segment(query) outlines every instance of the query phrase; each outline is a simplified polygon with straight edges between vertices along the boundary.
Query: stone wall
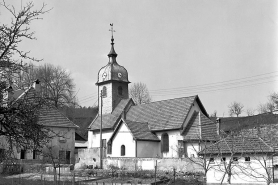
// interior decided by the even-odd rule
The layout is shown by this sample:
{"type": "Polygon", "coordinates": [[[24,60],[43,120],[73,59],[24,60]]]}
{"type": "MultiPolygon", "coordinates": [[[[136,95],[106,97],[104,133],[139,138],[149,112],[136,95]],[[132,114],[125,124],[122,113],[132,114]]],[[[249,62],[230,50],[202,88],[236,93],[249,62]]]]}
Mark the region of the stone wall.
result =
{"type": "Polygon", "coordinates": [[[96,148],[82,149],[78,149],[78,157],[79,161],[76,161],[80,164],[84,164],[82,165],[90,166],[88,165],[95,167],[97,164],[98,168],[100,166],[100,162],[99,160],[100,158],[99,153],[100,155],[99,149],[97,146],[96,148]]]}
{"type": "Polygon", "coordinates": [[[203,170],[201,167],[187,159],[175,158],[166,158],[162,159],[150,158],[106,158],[103,163],[104,165],[104,169],[108,169],[112,166],[117,167],[121,169],[134,170],[153,170],[155,169],[155,165],[157,162],[157,170],[165,171],[169,171],[174,169],[174,167],[177,171],[192,172],[202,172],[203,170]]]}

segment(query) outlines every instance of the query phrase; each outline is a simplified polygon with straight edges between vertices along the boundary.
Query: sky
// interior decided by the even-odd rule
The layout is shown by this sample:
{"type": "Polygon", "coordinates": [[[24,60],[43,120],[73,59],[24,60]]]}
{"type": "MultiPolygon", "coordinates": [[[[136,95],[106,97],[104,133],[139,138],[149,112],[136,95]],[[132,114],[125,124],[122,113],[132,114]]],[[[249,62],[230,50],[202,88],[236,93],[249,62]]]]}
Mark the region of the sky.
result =
{"type": "MultiPolygon", "coordinates": [[[[32,56],[44,59],[39,64],[49,63],[60,66],[70,72],[76,86],[76,92],[81,106],[92,106],[97,105],[97,89],[96,82],[99,69],[107,64],[111,40],[110,23],[114,24],[115,51],[118,53],[117,62],[128,70],[130,83],[142,82],[146,84],[154,101],[189,96],[198,95],[209,115],[217,110],[217,116],[228,116],[228,106],[235,101],[242,103],[245,109],[257,109],[258,105],[267,102],[269,94],[278,91],[278,64],[277,60],[278,32],[277,1],[253,0],[159,0],[142,0],[138,1],[122,0],[85,0],[79,1],[75,0],[35,0],[35,8],[41,7],[43,3],[47,4],[46,9],[52,9],[44,15],[42,20],[35,20],[31,25],[31,29],[35,31],[36,40],[31,41],[25,40],[19,46],[30,51],[32,56]]],[[[0,23],[8,23],[11,19],[11,14],[0,6],[0,23]]],[[[5,3],[16,6],[17,11],[29,1],[10,0],[5,3]]]]}

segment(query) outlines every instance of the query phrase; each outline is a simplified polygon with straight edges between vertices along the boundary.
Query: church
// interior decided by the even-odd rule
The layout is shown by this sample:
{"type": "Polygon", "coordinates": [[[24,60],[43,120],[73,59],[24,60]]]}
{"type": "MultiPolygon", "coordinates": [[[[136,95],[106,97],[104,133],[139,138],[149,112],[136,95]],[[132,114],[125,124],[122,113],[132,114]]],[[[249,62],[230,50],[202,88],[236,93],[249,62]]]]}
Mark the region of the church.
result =
{"type": "Polygon", "coordinates": [[[152,158],[156,157],[171,158],[196,157],[201,148],[200,141],[215,141],[217,137],[217,126],[208,118],[208,114],[205,109],[198,95],[165,100],[136,105],[129,96],[129,88],[128,71],[122,66],[117,63],[117,54],[114,48],[114,39],[112,33],[111,45],[111,49],[108,55],[108,63],[99,70],[96,85],[98,89],[98,97],[99,113],[89,126],[88,131],[88,148],[97,148],[101,147],[100,138],[102,141],[103,157],[122,157],[152,158]]]}

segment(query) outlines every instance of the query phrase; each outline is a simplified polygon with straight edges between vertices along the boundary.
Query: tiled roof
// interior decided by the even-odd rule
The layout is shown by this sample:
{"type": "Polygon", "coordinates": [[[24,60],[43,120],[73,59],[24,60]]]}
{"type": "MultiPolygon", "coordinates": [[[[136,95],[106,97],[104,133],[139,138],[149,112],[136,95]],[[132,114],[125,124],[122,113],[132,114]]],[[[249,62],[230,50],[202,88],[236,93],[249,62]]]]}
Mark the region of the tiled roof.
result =
{"type": "Polygon", "coordinates": [[[134,138],[140,140],[158,141],[160,141],[160,140],[157,136],[152,133],[151,132],[148,126],[148,123],[144,123],[129,121],[126,120],[125,122],[132,133],[134,138]]]}
{"type": "Polygon", "coordinates": [[[260,115],[241,117],[224,117],[220,118],[221,122],[220,125],[220,129],[224,131],[237,130],[246,129],[256,127],[260,125],[278,124],[278,115],[276,114],[258,114],[260,115]]]}
{"type": "MultiPolygon", "coordinates": [[[[133,101],[130,99],[122,99],[118,105],[116,107],[111,114],[106,114],[102,115],[102,128],[105,129],[110,129],[114,128],[115,125],[120,118],[122,113],[130,101],[133,101]]],[[[92,122],[89,127],[89,129],[93,130],[97,130],[100,129],[100,122],[101,124],[100,116],[97,115],[97,116],[92,122]]]]}
{"type": "MultiPolygon", "coordinates": [[[[41,124],[45,126],[62,127],[68,127],[77,128],[78,126],[76,125],[60,112],[56,107],[52,107],[42,106],[39,111],[38,124],[41,124]]],[[[20,95],[17,98],[15,103],[22,100],[27,101],[32,101],[32,98],[37,97],[36,90],[32,87],[31,87],[28,89],[20,95]]]]}
{"type": "Polygon", "coordinates": [[[198,154],[202,155],[215,154],[215,155],[228,154],[232,154],[257,153],[263,153],[274,152],[274,149],[270,146],[264,141],[260,138],[258,137],[232,136],[228,136],[219,141],[203,150],[198,154]]]}
{"type": "Polygon", "coordinates": [[[46,126],[61,127],[70,127],[77,128],[78,126],[76,125],[60,112],[57,108],[53,107],[42,107],[40,111],[39,119],[38,123],[46,126]]]}
{"type": "Polygon", "coordinates": [[[201,112],[197,111],[195,111],[192,115],[187,125],[182,132],[182,135],[184,135],[184,139],[189,140],[195,139],[200,140],[200,139],[213,141],[218,140],[217,130],[216,128],[216,124],[207,117],[201,112]]]}
{"type": "Polygon", "coordinates": [[[201,121],[200,119],[201,127],[201,133],[202,139],[211,140],[217,140],[218,138],[217,130],[216,125],[216,124],[207,117],[201,112],[200,113],[200,117],[201,121]]]}
{"type": "Polygon", "coordinates": [[[177,129],[181,128],[187,115],[189,110],[197,96],[193,96],[189,97],[186,97],[166,100],[154,102],[151,103],[132,106],[127,113],[126,118],[128,120],[136,122],[146,122],[148,123],[151,130],[160,130],[173,129],[177,129]]]}

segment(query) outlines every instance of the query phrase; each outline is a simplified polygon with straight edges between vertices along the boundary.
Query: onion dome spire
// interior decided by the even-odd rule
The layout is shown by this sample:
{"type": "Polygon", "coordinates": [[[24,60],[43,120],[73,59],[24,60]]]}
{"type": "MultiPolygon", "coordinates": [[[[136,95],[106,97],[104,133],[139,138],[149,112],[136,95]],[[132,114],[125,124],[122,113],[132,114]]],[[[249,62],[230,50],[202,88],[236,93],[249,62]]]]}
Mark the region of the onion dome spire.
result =
{"type": "Polygon", "coordinates": [[[113,28],[113,23],[112,23],[110,24],[111,28],[109,31],[111,31],[112,36],[111,39],[111,49],[108,55],[109,59],[112,58],[112,62],[116,61],[115,58],[116,60],[117,54],[115,51],[114,47],[114,43],[113,32],[115,32],[115,30],[113,28]]]}

